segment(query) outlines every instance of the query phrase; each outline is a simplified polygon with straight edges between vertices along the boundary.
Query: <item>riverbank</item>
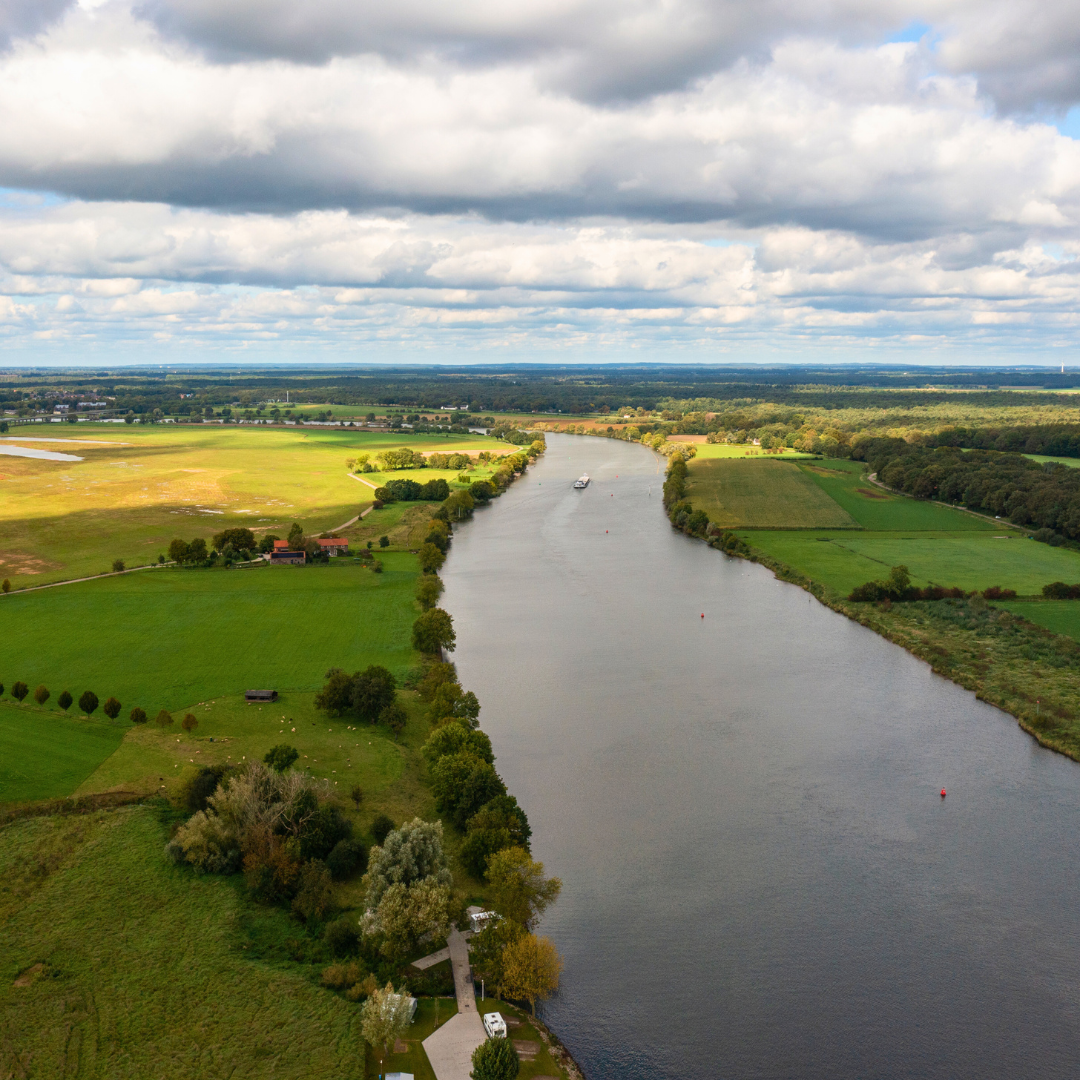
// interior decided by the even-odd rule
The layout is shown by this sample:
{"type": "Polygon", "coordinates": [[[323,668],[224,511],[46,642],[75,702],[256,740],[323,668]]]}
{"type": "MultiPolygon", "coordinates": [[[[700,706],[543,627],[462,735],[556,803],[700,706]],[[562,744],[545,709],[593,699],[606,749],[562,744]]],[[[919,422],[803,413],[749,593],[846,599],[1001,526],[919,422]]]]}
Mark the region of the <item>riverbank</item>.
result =
{"type": "Polygon", "coordinates": [[[1047,747],[1080,762],[1080,717],[1074,704],[1080,697],[1080,646],[1070,638],[1059,635],[976,596],[960,600],[920,601],[908,603],[855,603],[837,595],[779,561],[752,548],[747,552],[731,552],[734,557],[745,558],[771,569],[779,580],[800,586],[825,605],[900,646],[930,665],[933,671],[1015,717],[1023,729],[1047,747]]]}

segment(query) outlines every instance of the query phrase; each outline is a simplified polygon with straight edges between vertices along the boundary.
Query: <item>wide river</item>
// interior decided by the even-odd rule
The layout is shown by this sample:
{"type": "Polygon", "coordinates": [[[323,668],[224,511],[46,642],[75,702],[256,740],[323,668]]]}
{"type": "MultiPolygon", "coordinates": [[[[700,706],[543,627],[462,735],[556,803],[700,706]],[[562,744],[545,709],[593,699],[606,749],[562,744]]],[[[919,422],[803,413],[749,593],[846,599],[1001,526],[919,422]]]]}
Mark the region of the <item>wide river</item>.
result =
{"type": "Polygon", "coordinates": [[[1080,1076],[1080,766],[1041,748],[1006,715],[932,673],[925,664],[754,565],[727,557],[673,531],[662,514],[660,459],[642,447],[596,438],[548,436],[548,453],[504,496],[457,530],[443,577],[459,640],[455,658],[464,685],[478,693],[503,777],[531,816],[534,855],[565,882],[562,896],[542,925],[565,957],[562,988],[543,1013],[592,1080],[743,1078],[1048,1078],[1080,1076]],[[583,470],[594,478],[585,492],[570,487],[583,470]]]}

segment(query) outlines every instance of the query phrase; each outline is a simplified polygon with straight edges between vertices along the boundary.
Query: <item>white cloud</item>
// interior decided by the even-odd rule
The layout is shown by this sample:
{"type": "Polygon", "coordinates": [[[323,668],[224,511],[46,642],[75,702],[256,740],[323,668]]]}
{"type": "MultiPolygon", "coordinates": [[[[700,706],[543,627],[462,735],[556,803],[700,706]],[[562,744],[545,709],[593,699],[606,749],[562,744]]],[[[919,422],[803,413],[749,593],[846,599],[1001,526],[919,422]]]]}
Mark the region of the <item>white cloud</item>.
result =
{"type": "Polygon", "coordinates": [[[1080,223],[1080,144],[1023,112],[1077,99],[1077,30],[1069,5],[1047,0],[1033,13],[1014,0],[849,0],[747,4],[730,0],[526,0],[522,3],[318,0],[300,6],[280,0],[149,0],[133,10],[127,0],[80,0],[80,4],[7,5],[0,22],[0,178],[0,234],[0,335],[12,349],[27,341],[167,341],[176,348],[248,341],[330,349],[396,340],[424,350],[450,341],[463,347],[713,349],[789,341],[992,343],[1012,350],[1074,340],[1080,223]],[[932,27],[923,43],[880,43],[913,20],[932,27]]]}

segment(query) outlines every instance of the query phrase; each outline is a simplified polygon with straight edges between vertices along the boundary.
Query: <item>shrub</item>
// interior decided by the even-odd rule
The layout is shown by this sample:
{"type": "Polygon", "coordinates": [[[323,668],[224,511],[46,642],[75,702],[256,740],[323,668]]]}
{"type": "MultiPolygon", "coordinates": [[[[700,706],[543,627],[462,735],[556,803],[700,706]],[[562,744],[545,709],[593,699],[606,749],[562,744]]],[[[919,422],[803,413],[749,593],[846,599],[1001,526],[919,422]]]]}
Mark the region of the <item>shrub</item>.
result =
{"type": "Polygon", "coordinates": [[[112,571],[115,573],[123,572],[125,569],[125,564],[123,559],[115,559],[112,564],[112,571]]]}
{"type": "Polygon", "coordinates": [[[138,725],[146,723],[148,718],[146,712],[140,707],[135,706],[131,711],[129,715],[131,722],[138,725]]]}
{"type": "Polygon", "coordinates": [[[519,1056],[508,1038],[489,1038],[474,1050],[472,1057],[473,1068],[470,1075],[475,1080],[516,1080],[520,1066],[519,1056]]]}
{"type": "MultiPolygon", "coordinates": [[[[298,858],[298,846],[293,839],[284,840],[265,828],[254,831],[248,842],[248,850],[242,860],[245,881],[254,898],[270,903],[289,899],[295,894],[301,870],[301,865],[298,858]]],[[[221,796],[216,794],[208,804],[212,809],[221,796]]],[[[200,828],[204,830],[209,827],[200,821],[200,828]]],[[[209,810],[205,816],[208,822],[211,818],[209,810]]],[[[191,822],[200,819],[198,814],[191,822]]]]}
{"type": "Polygon", "coordinates": [[[51,695],[48,689],[43,684],[38,686],[34,693],[34,699],[38,705],[44,705],[51,695]]]}
{"type": "Polygon", "coordinates": [[[223,766],[202,766],[197,773],[186,782],[181,793],[181,801],[188,812],[193,814],[206,809],[210,797],[217,791],[225,771],[223,766]]]}
{"type": "Polygon", "coordinates": [[[299,754],[296,749],[286,744],[280,744],[273,747],[263,758],[263,762],[278,773],[284,773],[298,759],[299,754]]]}
{"type": "MultiPolygon", "coordinates": [[[[57,704],[66,711],[70,707],[73,702],[73,696],[66,690],[59,695],[57,700],[57,704]]],[[[0,693],[2,693],[2,686],[0,686],[0,693]]]]}
{"type": "Polygon", "coordinates": [[[190,733],[198,726],[197,718],[191,713],[187,713],[184,717],[181,725],[184,731],[190,733]]]}
{"type": "Polygon", "coordinates": [[[334,908],[331,876],[325,865],[317,860],[311,860],[303,866],[300,876],[300,888],[292,904],[292,912],[306,922],[324,921],[334,908]]]}
{"type": "Polygon", "coordinates": [[[80,710],[88,716],[90,716],[98,708],[99,700],[96,695],[92,691],[86,690],[80,697],[78,702],[80,710]]]}
{"type": "Polygon", "coordinates": [[[1070,585],[1060,581],[1048,584],[1042,588],[1042,595],[1048,599],[1075,599],[1080,598],[1080,584],[1070,585]]]}
{"type": "Polygon", "coordinates": [[[349,796],[354,803],[355,806],[358,810],[363,801],[364,793],[360,785],[356,784],[351,788],[349,796]]]}
{"type": "Polygon", "coordinates": [[[173,721],[173,718],[167,710],[161,709],[155,718],[155,722],[160,728],[164,729],[172,725],[173,721]]]}
{"type": "MultiPolygon", "coordinates": [[[[323,970],[320,982],[324,987],[335,990],[343,990],[355,985],[363,980],[365,973],[360,965],[356,961],[346,964],[333,964],[323,970]]],[[[329,944],[335,927],[352,921],[345,919],[339,919],[329,925],[323,937],[329,944]]],[[[334,949],[335,955],[344,955],[334,949]]],[[[355,930],[353,930],[354,937],[359,938],[355,930]]]]}
{"type": "MultiPolygon", "coordinates": [[[[295,834],[300,844],[300,854],[302,859],[307,860],[315,859],[322,860],[326,858],[338,842],[352,836],[352,825],[341,813],[337,806],[325,802],[312,811],[298,815],[301,819],[295,828],[295,834]]],[[[314,794],[309,792],[307,798],[312,804],[315,800],[314,794]]]]}
{"type": "Polygon", "coordinates": [[[379,722],[386,725],[394,734],[399,734],[404,730],[407,720],[407,714],[403,706],[395,702],[385,707],[379,714],[379,722]]]}
{"type": "Polygon", "coordinates": [[[380,845],[384,844],[389,833],[393,831],[395,827],[395,822],[385,814],[381,813],[374,818],[371,827],[371,832],[377,844],[380,845]]]}
{"type": "Polygon", "coordinates": [[[350,838],[346,838],[338,841],[330,852],[326,859],[326,865],[333,880],[338,881],[344,880],[358,872],[363,873],[367,867],[367,851],[360,842],[350,838]]]}
{"type": "Polygon", "coordinates": [[[12,696],[21,702],[29,694],[29,689],[26,683],[17,680],[13,685],[11,690],[12,696]]]}
{"type": "Polygon", "coordinates": [[[121,710],[121,702],[112,695],[104,704],[103,710],[110,719],[116,719],[121,710]]]}
{"type": "Polygon", "coordinates": [[[1017,595],[1016,590],[1004,589],[998,586],[992,586],[983,591],[982,595],[984,599],[991,600],[1008,600],[1015,599],[1017,595]]]}
{"type": "Polygon", "coordinates": [[[10,580],[5,578],[2,584],[2,592],[6,593],[10,592],[11,588],[10,580]]]}

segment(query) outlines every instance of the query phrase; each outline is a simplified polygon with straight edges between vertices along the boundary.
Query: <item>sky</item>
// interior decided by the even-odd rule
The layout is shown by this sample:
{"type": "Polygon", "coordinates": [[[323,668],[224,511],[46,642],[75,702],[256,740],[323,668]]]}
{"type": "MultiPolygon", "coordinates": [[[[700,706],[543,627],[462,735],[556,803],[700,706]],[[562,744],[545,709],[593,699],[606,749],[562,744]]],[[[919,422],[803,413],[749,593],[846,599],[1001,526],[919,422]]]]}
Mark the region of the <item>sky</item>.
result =
{"type": "Polygon", "coordinates": [[[1080,21],[1070,0],[394,0],[0,0],[0,365],[232,362],[844,362],[1080,364],[1080,21]]]}

